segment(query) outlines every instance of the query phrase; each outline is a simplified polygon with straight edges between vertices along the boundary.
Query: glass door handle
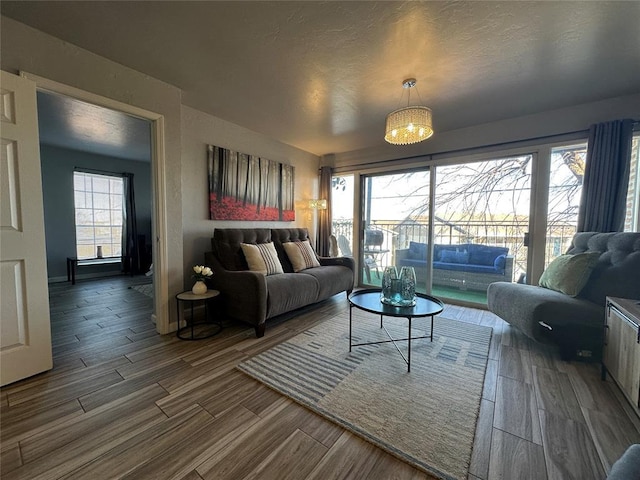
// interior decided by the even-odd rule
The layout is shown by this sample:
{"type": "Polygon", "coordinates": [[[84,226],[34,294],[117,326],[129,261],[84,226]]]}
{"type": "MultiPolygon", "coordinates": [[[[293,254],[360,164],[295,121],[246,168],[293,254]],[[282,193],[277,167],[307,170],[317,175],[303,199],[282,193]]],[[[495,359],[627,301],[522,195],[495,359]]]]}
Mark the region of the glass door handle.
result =
{"type": "Polygon", "coordinates": [[[526,247],[530,247],[529,246],[530,241],[529,232],[525,232],[524,235],[523,245],[526,247]]]}

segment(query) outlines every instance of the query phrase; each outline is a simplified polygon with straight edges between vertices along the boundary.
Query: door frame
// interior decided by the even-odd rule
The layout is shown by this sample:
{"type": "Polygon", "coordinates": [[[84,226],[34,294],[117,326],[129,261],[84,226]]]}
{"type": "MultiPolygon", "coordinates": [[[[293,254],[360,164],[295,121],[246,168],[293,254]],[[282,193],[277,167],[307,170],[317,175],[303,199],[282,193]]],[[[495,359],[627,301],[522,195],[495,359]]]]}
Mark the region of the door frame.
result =
{"type": "Polygon", "coordinates": [[[168,264],[166,206],[166,168],[164,122],[164,116],[160,114],[71,86],[26,72],[22,71],[18,74],[35,82],[37,90],[44,90],[70,97],[102,107],[121,112],[150,121],[152,134],[151,147],[152,193],[152,207],[153,211],[152,234],[155,240],[152,244],[152,251],[154,275],[154,310],[152,317],[158,333],[165,334],[170,332],[169,296],[168,291],[168,264]]]}

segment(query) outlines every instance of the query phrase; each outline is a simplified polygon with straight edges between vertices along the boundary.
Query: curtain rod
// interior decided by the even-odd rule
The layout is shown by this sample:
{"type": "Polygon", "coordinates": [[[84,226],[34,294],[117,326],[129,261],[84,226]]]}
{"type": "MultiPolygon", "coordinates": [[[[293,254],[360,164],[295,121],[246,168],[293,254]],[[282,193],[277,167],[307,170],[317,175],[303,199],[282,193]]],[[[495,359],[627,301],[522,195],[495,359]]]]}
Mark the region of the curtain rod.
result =
{"type": "Polygon", "coordinates": [[[351,168],[365,165],[370,166],[391,162],[418,159],[427,157],[431,160],[437,156],[479,151],[483,149],[511,146],[515,147],[518,144],[542,140],[549,140],[570,135],[584,134],[588,134],[589,130],[579,130],[557,134],[534,137],[523,139],[482,145],[432,153],[427,153],[391,159],[348,165],[340,168],[351,168]]]}
{"type": "Polygon", "coordinates": [[[119,176],[134,175],[128,172],[117,172],[101,170],[75,166],[73,170],[81,171],[85,173],[89,173],[105,175],[114,176],[119,176]]]}
{"type": "MultiPolygon", "coordinates": [[[[369,166],[383,164],[391,161],[391,162],[417,159],[427,157],[432,161],[435,156],[447,155],[477,151],[484,149],[511,146],[516,146],[519,144],[543,140],[547,140],[558,139],[565,136],[589,133],[589,129],[578,130],[556,134],[533,137],[517,140],[482,145],[432,153],[419,154],[405,157],[363,163],[353,164],[338,168],[351,168],[365,165],[369,166]]],[[[633,123],[634,127],[640,125],[640,120],[631,119],[633,123]]]]}

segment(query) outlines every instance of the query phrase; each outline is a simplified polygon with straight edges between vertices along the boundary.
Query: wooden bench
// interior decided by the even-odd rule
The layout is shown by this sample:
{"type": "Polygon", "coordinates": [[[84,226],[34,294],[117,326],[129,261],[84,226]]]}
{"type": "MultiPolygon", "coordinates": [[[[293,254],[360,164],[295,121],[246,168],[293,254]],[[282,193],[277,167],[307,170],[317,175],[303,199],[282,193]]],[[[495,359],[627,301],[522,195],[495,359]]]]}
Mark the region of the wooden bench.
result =
{"type": "Polygon", "coordinates": [[[107,264],[124,263],[127,257],[111,257],[95,258],[79,259],[76,257],[67,257],[67,278],[69,282],[70,280],[73,286],[76,282],[76,272],[78,267],[83,266],[91,266],[107,264]]]}

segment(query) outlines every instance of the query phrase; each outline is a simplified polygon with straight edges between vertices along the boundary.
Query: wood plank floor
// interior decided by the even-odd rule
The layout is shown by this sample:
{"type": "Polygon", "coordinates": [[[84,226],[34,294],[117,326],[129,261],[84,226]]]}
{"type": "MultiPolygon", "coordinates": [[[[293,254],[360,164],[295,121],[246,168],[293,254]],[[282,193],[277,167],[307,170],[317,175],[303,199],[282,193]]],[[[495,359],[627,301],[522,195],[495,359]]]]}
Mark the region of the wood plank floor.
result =
{"type": "MultiPolygon", "coordinates": [[[[255,339],[253,328],[231,323],[216,337],[196,342],[179,341],[174,335],[159,336],[150,320],[151,298],[128,286],[145,282],[146,278],[114,277],[50,286],[54,370],[0,389],[1,474],[2,479],[213,479],[219,480],[264,479],[424,479],[430,477],[278,394],[234,369],[239,362],[301,332],[347,307],[344,294],[284,319],[269,322],[264,338],[255,339]]],[[[640,443],[640,420],[628,407],[614,383],[600,381],[598,364],[561,362],[555,350],[532,342],[489,312],[449,305],[443,315],[466,322],[490,326],[494,329],[469,479],[603,479],[617,457],[632,443],[640,443]]]]}

